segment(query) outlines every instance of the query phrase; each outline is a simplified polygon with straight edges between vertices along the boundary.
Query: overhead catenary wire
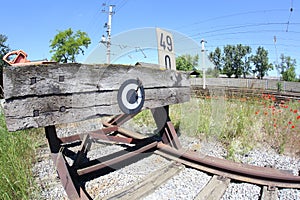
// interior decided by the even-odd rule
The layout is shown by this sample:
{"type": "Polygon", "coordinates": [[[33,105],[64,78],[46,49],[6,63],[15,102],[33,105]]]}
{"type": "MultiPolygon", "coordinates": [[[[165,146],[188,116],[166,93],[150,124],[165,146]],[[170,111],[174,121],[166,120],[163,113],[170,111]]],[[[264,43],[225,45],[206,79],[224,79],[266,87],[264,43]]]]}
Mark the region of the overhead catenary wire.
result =
{"type": "Polygon", "coordinates": [[[269,10],[260,10],[244,12],[236,13],[220,16],[207,19],[196,22],[189,24],[184,25],[176,28],[175,29],[179,30],[183,28],[194,26],[199,24],[206,23],[214,21],[221,19],[224,19],[234,17],[246,15],[253,14],[263,13],[274,12],[283,12],[287,10],[285,9],[271,9],[269,10]]]}
{"type": "Polygon", "coordinates": [[[116,13],[120,11],[129,1],[130,0],[124,0],[122,1],[118,4],[116,5],[117,7],[115,11],[116,13]]]}
{"type": "MultiPolygon", "coordinates": [[[[193,36],[211,33],[219,32],[229,30],[245,28],[254,27],[266,26],[275,25],[284,25],[288,23],[286,22],[270,22],[266,23],[262,23],[248,24],[239,25],[235,26],[231,26],[226,28],[217,29],[213,30],[200,33],[198,33],[194,35],[191,36],[193,36]]],[[[296,25],[300,24],[300,23],[295,23],[296,25]]]]}
{"type": "Polygon", "coordinates": [[[290,12],[287,24],[286,32],[290,31],[289,30],[289,26],[291,17],[293,10],[293,0],[291,0],[291,3],[290,12]]]}
{"type": "MultiPolygon", "coordinates": [[[[293,0],[291,0],[290,10],[289,11],[290,13],[288,21],[283,18],[276,19],[272,16],[273,22],[268,20],[263,20],[261,17],[261,22],[255,23],[251,23],[251,16],[256,15],[260,13],[269,13],[276,16],[276,13],[283,13],[288,10],[285,8],[253,11],[237,13],[230,14],[211,18],[188,24],[178,27],[178,29],[184,29],[188,32],[187,37],[190,37],[199,42],[203,37],[210,41],[215,41],[213,44],[216,47],[220,46],[224,46],[228,44],[239,44],[237,43],[246,44],[256,46],[258,45],[263,46],[265,45],[268,46],[274,45],[268,38],[275,35],[280,39],[280,43],[277,44],[278,50],[280,52],[289,52],[293,54],[295,53],[295,48],[299,48],[297,41],[295,41],[293,34],[299,34],[298,29],[291,29],[291,25],[295,25],[295,27],[299,25],[299,21],[295,23],[292,19],[292,14],[294,10],[293,0]],[[247,19],[250,19],[249,23],[234,25],[222,25],[222,27],[214,25],[214,21],[228,21],[229,18],[239,17],[242,16],[247,16],[247,19]],[[202,30],[202,24],[206,24],[208,23],[212,24],[211,29],[202,30]],[[296,42],[292,44],[288,44],[288,41],[294,41],[296,42]],[[196,33],[194,31],[199,31],[199,29],[204,31],[196,33]],[[227,39],[229,35],[232,36],[231,39],[227,39]],[[221,45],[220,43],[215,40],[221,41],[221,45]],[[289,34],[284,34],[288,31],[289,34]],[[196,27],[199,25],[199,28],[196,27]]],[[[213,46],[207,45],[208,50],[213,46]]]]}
{"type": "MultiPolygon", "coordinates": [[[[228,36],[232,36],[232,39],[228,39],[228,44],[232,43],[233,44],[237,43],[248,44],[252,46],[261,45],[270,46],[275,44],[271,44],[271,40],[268,42],[269,39],[260,42],[261,38],[265,37],[265,38],[276,35],[280,39],[280,43],[276,44],[279,48],[279,53],[282,49],[282,47],[291,48],[298,46],[297,44],[289,45],[287,41],[292,41],[290,34],[298,34],[297,30],[288,26],[293,25],[299,25],[300,23],[296,23],[290,20],[293,18],[291,16],[294,9],[293,5],[293,1],[291,1],[291,5],[290,14],[288,21],[284,21],[287,19],[274,19],[271,22],[261,19],[258,21],[254,21],[250,20],[248,23],[240,24],[235,25],[234,23],[230,25],[226,25],[220,24],[223,26],[212,26],[213,28],[206,30],[202,32],[194,33],[187,31],[183,31],[190,33],[185,36],[190,37],[196,41],[204,37],[208,40],[225,40],[221,43],[226,43],[226,38],[228,38],[228,36]],[[287,29],[290,35],[284,34],[287,29]],[[234,37],[239,35],[244,35],[239,38],[234,37]],[[254,39],[259,37],[259,40],[254,39]],[[233,40],[237,41],[229,42],[233,40]]],[[[246,16],[250,19],[252,18],[248,15],[253,15],[261,13],[269,13],[286,12],[288,9],[270,9],[268,10],[261,10],[245,12],[237,13],[226,15],[214,17],[206,20],[199,21],[189,25],[185,24],[177,29],[184,29],[186,30],[196,28],[198,24],[207,23],[223,19],[242,16],[246,16]]],[[[124,8],[128,4],[129,0],[119,0],[115,12],[118,12],[124,8]]],[[[117,45],[121,48],[126,48],[124,47],[128,45],[116,44],[112,45],[117,45]]],[[[137,47],[130,47],[136,50],[139,48],[137,47]]],[[[207,45],[207,48],[210,48],[210,45],[207,45]]],[[[193,29],[198,31],[199,29],[193,29]]]]}

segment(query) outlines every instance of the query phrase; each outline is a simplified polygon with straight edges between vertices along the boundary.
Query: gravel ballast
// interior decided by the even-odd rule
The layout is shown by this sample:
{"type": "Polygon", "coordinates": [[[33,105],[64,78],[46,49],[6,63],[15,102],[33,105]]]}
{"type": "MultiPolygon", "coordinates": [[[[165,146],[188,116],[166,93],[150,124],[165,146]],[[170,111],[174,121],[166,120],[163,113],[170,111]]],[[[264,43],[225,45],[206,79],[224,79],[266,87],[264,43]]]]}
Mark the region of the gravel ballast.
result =
{"type": "MultiPolygon", "coordinates": [[[[100,177],[94,179],[86,183],[86,189],[91,196],[96,199],[101,199],[106,196],[137,182],[141,180],[151,173],[170,163],[171,162],[157,155],[151,155],[132,164],[100,177]]],[[[155,199],[193,199],[209,181],[211,176],[205,173],[190,168],[186,168],[179,173],[160,186],[151,194],[145,197],[146,200],[155,199]]],[[[38,156],[42,156],[35,165],[33,169],[37,182],[40,186],[40,199],[67,199],[66,194],[58,178],[50,156],[43,156],[49,154],[48,148],[42,148],[38,156]]],[[[243,155],[234,155],[240,162],[260,166],[266,166],[284,170],[294,174],[298,175],[300,168],[300,159],[277,154],[275,151],[265,146],[253,150],[243,155]]],[[[207,155],[223,158],[226,156],[226,151],[219,143],[203,141],[201,142],[194,138],[183,135],[180,135],[180,141],[183,147],[207,155]]],[[[223,196],[222,200],[233,199],[260,199],[261,187],[252,184],[244,183],[237,183],[233,181],[226,190],[223,196]]],[[[93,159],[102,156],[124,149],[122,146],[98,144],[89,152],[88,156],[93,159]]],[[[278,199],[300,199],[300,190],[296,189],[278,189],[278,199]]]]}

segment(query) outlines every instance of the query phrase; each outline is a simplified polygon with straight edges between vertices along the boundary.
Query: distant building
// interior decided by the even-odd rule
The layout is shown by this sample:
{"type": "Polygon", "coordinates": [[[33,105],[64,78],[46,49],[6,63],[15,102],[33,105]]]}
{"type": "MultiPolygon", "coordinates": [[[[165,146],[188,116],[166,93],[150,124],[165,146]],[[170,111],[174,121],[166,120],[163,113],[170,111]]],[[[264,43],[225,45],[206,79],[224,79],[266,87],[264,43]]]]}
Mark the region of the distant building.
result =
{"type": "Polygon", "coordinates": [[[200,73],[197,71],[195,70],[191,72],[190,75],[191,77],[196,78],[200,76],[200,73]]]}

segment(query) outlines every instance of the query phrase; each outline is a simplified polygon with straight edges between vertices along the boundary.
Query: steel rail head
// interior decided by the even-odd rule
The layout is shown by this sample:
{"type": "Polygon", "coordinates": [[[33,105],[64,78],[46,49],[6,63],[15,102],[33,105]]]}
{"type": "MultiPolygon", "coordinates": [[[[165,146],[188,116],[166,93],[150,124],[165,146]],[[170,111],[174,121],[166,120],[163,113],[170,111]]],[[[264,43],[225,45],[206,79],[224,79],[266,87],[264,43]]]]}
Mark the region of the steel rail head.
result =
{"type": "Polygon", "coordinates": [[[195,152],[191,152],[183,150],[177,150],[169,146],[159,142],[157,146],[159,150],[171,155],[179,161],[188,161],[187,164],[192,163],[191,167],[198,167],[195,165],[199,165],[204,166],[200,169],[207,169],[211,173],[215,173],[219,175],[224,175],[230,178],[247,182],[256,183],[254,184],[292,188],[300,188],[300,176],[295,176],[288,174],[282,172],[278,170],[264,167],[253,166],[251,165],[238,163],[231,161],[223,159],[213,157],[209,156],[201,156],[195,152]]]}

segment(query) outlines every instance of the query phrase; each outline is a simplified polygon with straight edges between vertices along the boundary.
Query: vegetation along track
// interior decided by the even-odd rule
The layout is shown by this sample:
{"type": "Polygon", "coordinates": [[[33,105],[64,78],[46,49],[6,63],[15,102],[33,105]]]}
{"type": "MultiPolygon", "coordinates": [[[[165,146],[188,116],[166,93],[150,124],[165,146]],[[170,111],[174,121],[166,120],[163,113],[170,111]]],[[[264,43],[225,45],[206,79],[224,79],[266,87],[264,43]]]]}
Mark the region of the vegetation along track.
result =
{"type": "Polygon", "coordinates": [[[292,92],[288,91],[284,92],[280,92],[273,90],[253,89],[249,88],[231,87],[213,86],[209,86],[205,89],[204,90],[202,86],[193,86],[192,88],[192,92],[197,96],[209,96],[211,91],[218,90],[224,90],[225,93],[227,97],[237,97],[241,96],[248,97],[252,97],[264,95],[271,95],[275,97],[278,101],[283,100],[300,100],[300,93],[298,92],[292,92]]]}
{"type": "MultiPolygon", "coordinates": [[[[128,160],[124,163],[113,165],[103,170],[92,179],[88,179],[82,178],[81,181],[85,183],[85,189],[93,199],[242,199],[296,199],[300,197],[300,177],[290,175],[286,176],[287,172],[281,172],[271,168],[260,171],[256,167],[237,164],[226,164],[226,161],[208,156],[202,156],[197,152],[188,153],[184,150],[176,150],[156,140],[157,143],[155,148],[141,154],[137,154],[135,159],[128,160]]],[[[49,154],[45,155],[48,150],[46,147],[39,151],[39,161],[35,166],[36,180],[41,184],[41,199],[68,199],[63,188],[59,182],[49,154]]],[[[93,144],[87,158],[92,160],[100,156],[104,157],[111,154],[125,149],[128,146],[123,144],[107,143],[99,140],[93,144]]],[[[124,131],[126,135],[139,139],[145,136],[136,133],[129,135],[133,132],[124,131]]],[[[93,176],[93,174],[89,174],[88,177],[93,176]]],[[[71,158],[68,162],[72,162],[71,158]]]]}

